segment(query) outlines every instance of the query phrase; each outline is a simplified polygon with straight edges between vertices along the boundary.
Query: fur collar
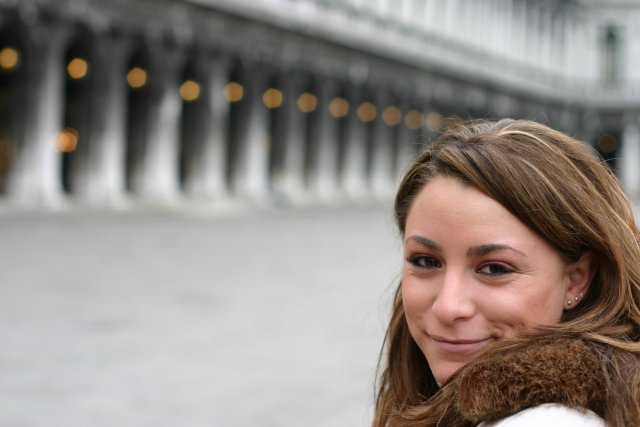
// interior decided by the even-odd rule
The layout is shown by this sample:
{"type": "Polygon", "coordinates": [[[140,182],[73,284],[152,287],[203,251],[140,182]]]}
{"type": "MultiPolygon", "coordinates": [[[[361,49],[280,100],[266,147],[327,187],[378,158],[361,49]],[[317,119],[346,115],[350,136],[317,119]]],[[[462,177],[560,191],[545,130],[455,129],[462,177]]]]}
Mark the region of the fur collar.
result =
{"type": "Polygon", "coordinates": [[[557,403],[577,409],[590,409],[604,418],[605,398],[603,394],[606,386],[597,347],[582,340],[563,337],[536,339],[526,344],[515,344],[481,358],[465,367],[448,386],[453,386],[457,405],[448,405],[449,410],[453,410],[467,422],[476,423],[504,418],[527,408],[547,403],[557,403]]]}

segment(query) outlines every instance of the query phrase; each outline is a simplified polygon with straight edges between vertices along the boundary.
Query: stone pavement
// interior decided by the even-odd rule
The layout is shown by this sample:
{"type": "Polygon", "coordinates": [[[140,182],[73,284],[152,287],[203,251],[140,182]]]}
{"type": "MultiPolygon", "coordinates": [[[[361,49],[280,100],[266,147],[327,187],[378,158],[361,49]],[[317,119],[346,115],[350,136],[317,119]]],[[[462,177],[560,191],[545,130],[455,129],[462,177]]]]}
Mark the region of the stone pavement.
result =
{"type": "Polygon", "coordinates": [[[245,213],[216,218],[163,212],[127,213],[4,214],[0,219],[1,242],[0,249],[0,427],[204,426],[368,426],[371,419],[375,366],[401,261],[400,247],[387,206],[326,210],[292,210],[245,213]]]}

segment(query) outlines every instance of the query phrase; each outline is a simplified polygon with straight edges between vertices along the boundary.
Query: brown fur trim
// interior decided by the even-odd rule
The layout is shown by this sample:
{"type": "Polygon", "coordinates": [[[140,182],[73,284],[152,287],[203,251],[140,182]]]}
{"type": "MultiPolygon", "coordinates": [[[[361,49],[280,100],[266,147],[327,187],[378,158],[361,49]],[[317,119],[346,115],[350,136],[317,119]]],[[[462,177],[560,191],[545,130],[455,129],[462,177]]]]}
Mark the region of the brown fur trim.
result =
{"type": "Polygon", "coordinates": [[[515,345],[483,357],[472,363],[462,370],[455,380],[458,386],[458,409],[466,419],[475,422],[500,419],[525,409],[547,403],[556,403],[578,409],[590,409],[604,418],[605,396],[605,386],[602,369],[596,349],[579,339],[563,338],[545,338],[523,345],[515,345]]]}

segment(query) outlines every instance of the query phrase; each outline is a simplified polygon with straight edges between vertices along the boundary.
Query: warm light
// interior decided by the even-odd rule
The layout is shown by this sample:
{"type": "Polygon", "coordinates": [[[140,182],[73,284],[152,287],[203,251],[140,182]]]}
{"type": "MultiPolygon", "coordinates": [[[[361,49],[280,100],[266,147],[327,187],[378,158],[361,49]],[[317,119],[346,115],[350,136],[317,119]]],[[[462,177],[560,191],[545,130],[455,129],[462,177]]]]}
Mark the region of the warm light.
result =
{"type": "Polygon", "coordinates": [[[74,58],[68,63],[67,67],[67,71],[70,77],[74,79],[80,79],[84,78],[87,74],[88,70],[88,62],[81,58],[74,58]]]}
{"type": "Polygon", "coordinates": [[[58,134],[57,143],[57,149],[62,152],[72,152],[76,150],[78,142],[78,132],[75,128],[67,127],[58,134]]]}
{"type": "Polygon", "coordinates": [[[405,124],[409,129],[414,130],[421,128],[423,121],[423,114],[416,110],[410,110],[405,116],[404,120],[405,124]]]}
{"type": "Polygon", "coordinates": [[[243,93],[244,91],[243,86],[236,82],[230,82],[226,84],[223,90],[223,94],[225,98],[228,102],[236,102],[240,101],[243,97],[243,93]]]}
{"type": "Polygon", "coordinates": [[[264,104],[269,108],[277,108],[281,106],[283,99],[283,95],[281,91],[277,89],[273,88],[269,88],[264,92],[262,99],[264,104]]]}
{"type": "Polygon", "coordinates": [[[0,138],[0,172],[4,171],[9,165],[10,161],[13,156],[15,152],[15,143],[12,139],[8,139],[0,138]]]}
{"type": "Polygon", "coordinates": [[[299,96],[296,103],[300,111],[304,113],[309,113],[315,111],[317,107],[317,97],[310,93],[306,92],[299,96]]]}
{"type": "Polygon", "coordinates": [[[196,81],[190,80],[186,80],[181,86],[179,90],[181,96],[183,100],[188,102],[197,100],[200,95],[200,85],[196,81]]]}
{"type": "Polygon", "coordinates": [[[144,69],[137,67],[133,67],[128,73],[126,77],[128,85],[132,88],[137,89],[142,87],[146,85],[147,77],[147,73],[144,69]]]}
{"type": "Polygon", "coordinates": [[[436,112],[431,112],[426,116],[425,120],[425,124],[428,130],[434,132],[440,130],[443,124],[443,117],[440,113],[436,112]]]}
{"type": "Polygon", "coordinates": [[[598,139],[597,143],[598,147],[602,153],[611,153],[615,151],[617,147],[617,141],[616,137],[609,133],[603,133],[598,139]]]}
{"type": "Polygon", "coordinates": [[[369,122],[375,120],[376,116],[376,106],[369,102],[364,102],[360,104],[355,113],[362,122],[369,122]]]}
{"type": "Polygon", "coordinates": [[[331,115],[336,118],[341,118],[347,116],[349,109],[349,103],[345,99],[340,97],[336,97],[329,103],[328,108],[331,115]]]}
{"type": "Polygon", "coordinates": [[[9,70],[14,68],[18,65],[19,61],[19,55],[18,51],[10,47],[4,47],[0,52],[0,67],[6,70],[9,70]]]}
{"type": "Polygon", "coordinates": [[[389,106],[383,111],[382,116],[383,121],[386,125],[391,126],[395,126],[399,124],[402,120],[402,115],[401,110],[394,106],[389,106]]]}

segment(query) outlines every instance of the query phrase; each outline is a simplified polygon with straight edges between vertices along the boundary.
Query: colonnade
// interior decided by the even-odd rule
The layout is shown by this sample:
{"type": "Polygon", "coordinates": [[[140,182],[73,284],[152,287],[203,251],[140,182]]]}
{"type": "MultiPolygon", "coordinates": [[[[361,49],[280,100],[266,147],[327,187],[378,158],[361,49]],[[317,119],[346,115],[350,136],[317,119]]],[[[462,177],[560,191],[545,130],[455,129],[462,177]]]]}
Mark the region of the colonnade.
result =
{"type": "MultiPolygon", "coordinates": [[[[187,17],[180,26],[174,21],[138,25],[128,3],[106,2],[116,12],[107,24],[96,0],[83,12],[94,19],[87,24],[64,8],[33,15],[9,8],[0,10],[0,200],[27,205],[56,205],[68,202],[101,206],[134,203],[170,204],[192,200],[214,204],[227,200],[249,200],[261,203],[298,203],[322,201],[389,199],[408,161],[416,154],[420,146],[444,126],[448,117],[518,117],[543,120],[555,127],[591,141],[608,128],[616,138],[629,139],[621,148],[633,151],[633,117],[623,126],[618,112],[608,124],[597,122],[600,113],[572,98],[534,96],[524,87],[520,90],[465,78],[466,72],[431,69],[400,61],[307,35],[290,33],[277,27],[211,10],[205,13],[186,2],[178,2],[187,17]]],[[[156,20],[167,15],[171,2],[162,2],[156,20]]],[[[634,180],[628,162],[620,165],[624,177],[634,180]]],[[[491,10],[504,11],[495,1],[491,10]]]]}
{"type": "MultiPolygon", "coordinates": [[[[12,119],[2,126],[3,155],[2,186],[4,197],[16,202],[49,204],[70,200],[99,205],[132,200],[167,203],[188,198],[214,201],[231,196],[259,200],[351,199],[388,198],[405,163],[415,152],[417,134],[427,132],[425,105],[415,105],[382,86],[374,88],[364,83],[354,83],[345,78],[318,74],[301,69],[279,69],[273,64],[246,60],[226,52],[191,50],[162,43],[155,45],[108,35],[71,34],[61,26],[50,25],[24,29],[1,38],[2,87],[6,110],[12,110],[12,119]],[[16,57],[13,64],[7,57],[16,57]]],[[[441,116],[431,113],[434,131],[441,116]]]]}

